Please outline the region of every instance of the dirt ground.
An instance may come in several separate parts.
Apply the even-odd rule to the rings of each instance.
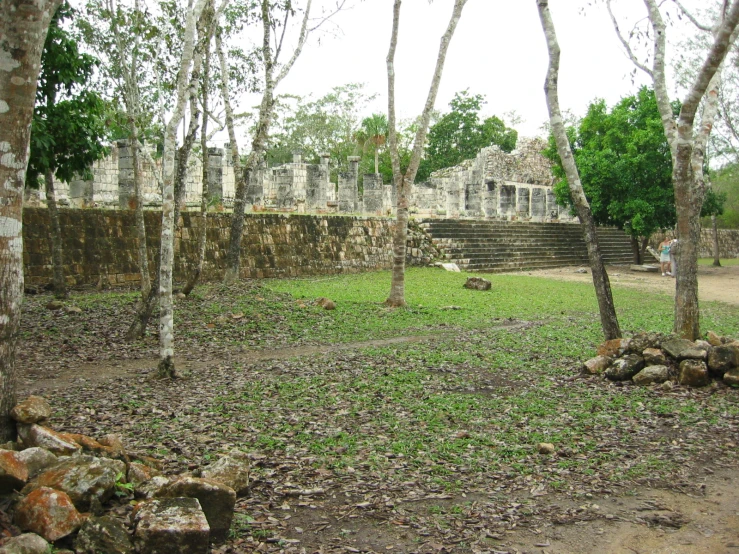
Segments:
[[[699,300],[704,301],[717,301],[739,305],[739,265],[718,267],[708,266],[699,266]],[[610,281],[613,286],[620,286],[667,293],[674,293],[675,287],[675,280],[670,277],[662,277],[659,272],[639,272],[630,270],[629,266],[612,266],[607,268]],[[533,271],[526,271],[527,275],[568,281],[583,282],[592,282],[589,270],[585,273],[577,273],[578,267],[567,267]]]
[[[400,552],[425,554],[473,552],[483,554],[525,553],[558,554],[724,554],[739,551],[739,498],[736,466],[718,462],[686,469],[671,483],[648,483],[625,490],[593,490],[585,494],[532,488],[516,483],[503,484],[503,492],[477,492],[472,495],[446,495],[427,491],[415,498],[410,490],[397,490],[381,500],[373,498],[372,474],[339,477],[326,470],[316,472],[289,458],[266,459],[262,456],[254,461],[271,471],[273,479],[255,483],[251,496],[239,501],[237,513],[250,514],[251,529],[279,532],[282,543],[234,540],[213,549],[213,553],[283,552],[287,554],[311,554]],[[121,429],[147,417],[149,408],[121,408],[120,387],[130,387],[145,398],[136,382],[143,383],[157,362],[150,348],[126,360],[114,353],[125,351],[109,345],[111,357],[95,360],[81,348],[77,356],[61,356],[50,343],[39,344],[36,339],[22,344],[19,365],[22,393],[42,394],[58,404],[81,405],[81,395],[88,395],[88,407],[60,422],[92,435],[116,420]],[[242,364],[256,375],[274,370],[303,372],[323,356],[351,357],[367,346],[422,342],[434,337],[419,335],[377,341],[236,352],[183,352],[177,364],[202,377],[209,388],[247,378],[234,375],[231,368]],[[700,266],[699,273],[700,300],[739,304],[739,265],[719,268]],[[674,288],[674,279],[654,273],[636,273],[625,267],[610,267],[611,284],[669,294]],[[180,381],[170,388],[150,381],[160,403],[171,402],[171,411],[187,411],[179,403],[199,401],[190,381]],[[207,424],[191,435],[176,428],[176,445],[197,460],[207,446]],[[592,276],[570,267],[524,273],[543,278],[589,282]],[[319,482],[327,492],[293,498],[278,489],[291,481],[307,489]],[[448,527],[429,526],[422,534],[411,522],[437,521],[429,515],[431,507],[449,512]],[[141,438],[143,448],[153,440]],[[192,423],[204,425],[193,414]]]

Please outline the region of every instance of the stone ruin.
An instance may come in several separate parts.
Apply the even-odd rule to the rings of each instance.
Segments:
[[[117,435],[108,435],[97,440],[84,435],[58,432],[44,424],[51,413],[51,406],[43,397],[31,396],[13,408],[11,415],[17,423],[19,441],[5,444],[0,448],[0,499],[9,507],[0,542],[0,552],[34,554],[46,554],[50,552],[81,553],[131,554],[136,553],[207,554],[211,544],[227,540],[237,497],[246,495],[249,488],[249,458],[245,453],[235,451],[191,474],[164,476],[159,461],[142,453],[127,450]]]
[[[483,149],[476,158],[432,174],[428,182],[414,184],[411,191],[410,212],[423,217],[478,218],[535,221],[573,221],[572,217],[557,206],[552,188],[551,162],[540,154],[546,143],[541,139],[521,138],[517,149],[509,154],[494,146]],[[349,171],[341,172],[336,183],[330,181],[329,155],[322,155],[318,164],[305,163],[297,152],[292,162],[269,168],[263,161],[250,175],[247,190],[247,211],[268,211],[306,213],[335,213],[383,216],[392,215],[395,209],[395,192],[392,184],[384,184],[380,174],[363,174],[360,187],[359,157],[349,156]],[[133,204],[133,159],[129,141],[119,141],[111,147],[111,155],[92,166],[93,179],[60,183],[56,186],[59,204],[77,208],[92,207],[130,208]],[[225,149],[209,148],[207,187],[212,198],[219,198],[226,207],[231,205],[235,192],[235,176],[227,145]],[[185,186],[185,204],[193,209],[199,208],[202,191],[202,170],[200,158],[192,156],[189,163]],[[158,163],[142,162],[144,204],[153,207],[161,205],[161,193],[154,175],[161,167]],[[27,191],[27,205],[43,202],[43,191]]]
[[[632,382],[638,385],[660,385],[667,390],[672,389],[675,384],[690,387],[703,387],[715,382],[731,386],[739,386],[739,341],[709,332],[706,340],[691,341],[671,335],[665,335],[658,333],[641,333],[627,339],[616,339],[604,342],[597,348],[597,356],[585,362],[581,369],[584,375],[601,375],[614,382]]]

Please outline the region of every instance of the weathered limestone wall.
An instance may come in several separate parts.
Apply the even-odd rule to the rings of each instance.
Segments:
[[[719,247],[719,254],[721,259],[739,258],[739,230],[733,229],[718,229]],[[699,258],[713,258],[713,237],[711,228],[702,228],[701,233],[699,247]],[[655,233],[650,239],[651,246],[656,249],[661,241],[666,237],[671,239],[674,238],[674,232],[670,231],[666,233]]]
[[[377,218],[266,214],[250,214],[246,217],[242,247],[242,276],[249,278],[280,277],[365,271],[390,268],[392,263],[392,235],[393,219]],[[138,282],[137,243],[133,210],[60,209],[60,215],[64,245],[65,273],[70,286],[97,284],[101,276],[113,285],[130,284]],[[28,285],[42,285],[51,282],[51,264],[47,209],[27,207],[24,211],[24,271]],[[229,237],[230,214],[208,214],[208,238],[204,279],[218,279],[222,276]],[[176,237],[175,280],[183,281],[189,274],[196,259],[200,217],[193,213],[183,212],[183,225]],[[161,215],[159,211],[146,211],[148,249],[152,269],[160,231]],[[418,262],[431,261],[427,258]]]

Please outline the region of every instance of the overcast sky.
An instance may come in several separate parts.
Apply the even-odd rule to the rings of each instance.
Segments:
[[[503,115],[514,110],[524,121],[516,127],[522,136],[542,135],[541,126],[548,119],[543,86],[549,57],[534,0],[468,0],[449,50],[435,108],[445,112],[455,92],[468,89],[487,98],[484,115]],[[354,7],[335,16],[328,31],[312,38],[288,77],[280,85],[277,92],[321,96],[336,86],[351,83],[366,83],[366,92],[379,94],[367,112],[387,112],[386,58],[392,21],[392,0],[353,0]],[[562,51],[559,85],[561,107],[582,116],[592,99],[604,98],[610,106],[648,81],[640,71],[632,81],[633,66],[618,41],[603,3],[586,0],[551,0],[550,5]],[[413,118],[420,113],[426,98],[441,36],[447,26],[452,6],[452,0],[405,0],[402,6],[398,49],[396,56],[396,89],[398,117]],[[614,4],[626,30],[646,15],[643,0],[615,0]],[[688,7],[704,6],[707,0],[683,0]],[[669,35],[674,36],[678,29],[670,28]]]

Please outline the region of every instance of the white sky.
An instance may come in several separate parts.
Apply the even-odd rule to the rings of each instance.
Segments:
[[[541,126],[548,119],[543,88],[548,61],[548,55],[535,0],[468,0],[449,50],[436,106],[436,110],[446,111],[454,93],[468,88],[472,94],[483,94],[488,100],[482,114],[502,116],[514,110],[524,121],[516,126],[522,136],[542,135]],[[340,13],[331,20],[330,31],[312,37],[289,75],[279,86],[277,92],[319,97],[337,86],[349,83],[366,83],[366,93],[378,93],[378,98],[367,110],[367,114],[387,111],[386,58],[392,21],[392,0],[354,0],[354,8]],[[589,103],[596,98],[604,98],[610,106],[649,81],[640,70],[632,81],[633,66],[620,45],[603,2],[588,0],[551,0],[550,5],[562,51],[559,87],[561,108],[583,116]],[[396,102],[399,119],[416,117],[423,108],[438,52],[439,40],[447,25],[452,6],[451,0],[405,0],[402,6],[398,49],[396,55]],[[646,16],[643,0],[615,0],[614,4],[624,29],[629,31],[634,22]],[[683,0],[691,8],[706,6],[706,0]],[[259,100],[241,99],[241,109],[255,105]],[[684,24],[667,31],[672,38],[685,29]]]

